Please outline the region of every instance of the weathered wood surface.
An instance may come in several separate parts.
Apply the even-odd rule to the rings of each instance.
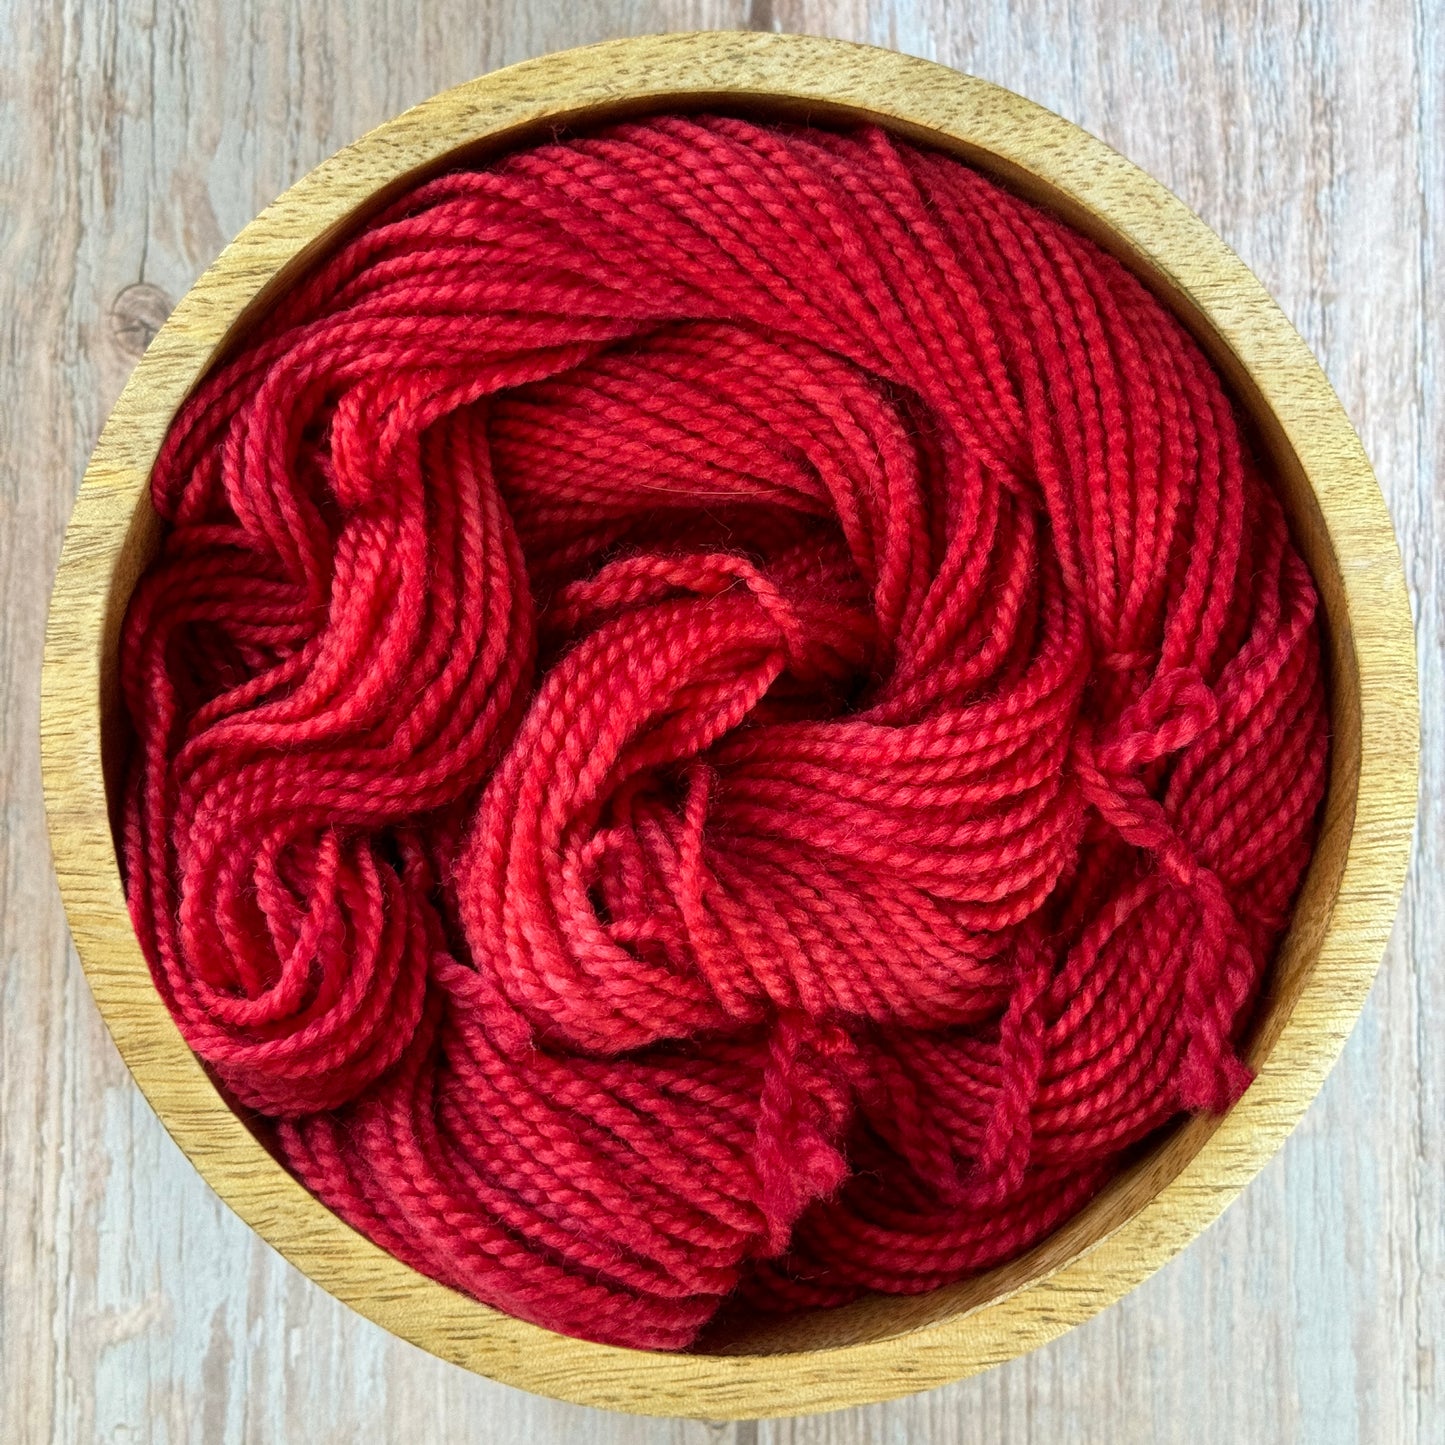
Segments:
[[[1167,8],[1093,0],[1072,7],[808,4],[354,4],[345,18],[275,5],[248,21],[242,7],[70,3],[64,10],[0,0],[0,552],[4,766],[4,1003],[0,1021],[0,1439],[415,1439],[1136,1440],[1433,1441],[1445,1427],[1432,1355],[1442,1331],[1441,989],[1429,966],[1438,943],[1441,624],[1436,472],[1445,435],[1431,371],[1445,325],[1431,310],[1434,214],[1445,201],[1438,15],[1403,5]],[[36,692],[44,603],[70,500],[90,447],[128,368],[166,307],[263,202],[354,134],[447,84],[529,54],[632,30],[744,24],[869,38],[969,69],[1029,94],[1101,134],[1184,196],[1245,256],[1315,347],[1362,432],[1400,527],[1420,630],[1426,737],[1420,857],[1392,952],[1359,1030],[1304,1128],[1219,1227],[1125,1303],[1029,1359],[917,1400],[826,1417],[715,1430],[606,1416],[533,1399],[435,1362],[353,1316],[283,1264],[212,1197],[159,1128],[118,1062],[70,952],[46,856],[36,763]]]

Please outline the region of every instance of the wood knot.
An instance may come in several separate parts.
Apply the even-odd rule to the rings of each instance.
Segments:
[[[172,310],[174,304],[166,293],[152,284],[143,282],[125,286],[114,299],[110,312],[112,335],[123,352],[136,358],[141,356]]]

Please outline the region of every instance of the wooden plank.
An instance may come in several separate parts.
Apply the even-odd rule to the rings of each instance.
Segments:
[[[7,0],[0,7],[0,348],[0,581],[3,585],[5,1007],[0,1017],[0,1360],[0,1437],[23,1439],[208,1439],[481,1437],[598,1440],[1126,1439],[1433,1440],[1442,1428],[1432,1349],[1441,1335],[1441,991],[1434,892],[1411,894],[1381,986],[1324,1097],[1285,1154],[1205,1240],[1129,1300],[1039,1354],[947,1391],[866,1411],[719,1431],[598,1415],[525,1397],[435,1362],[352,1316],[281,1263],[208,1194],[125,1078],[66,947],[44,845],[36,772],[35,695],[44,600],[73,486],[158,298],[132,294],[113,322],[115,296],[139,280],[175,297],[262,203],[335,147],[414,100],[498,63],[624,30],[736,24],[831,31],[932,55],[1020,89],[1100,133],[1191,201],[1253,265],[1324,359],[1376,462],[1400,527],[1421,630],[1427,737],[1420,879],[1439,887],[1441,496],[1436,477],[1445,431],[1433,382],[1443,323],[1423,305],[1437,277],[1432,223],[1444,192],[1438,15],[1400,5],[1310,4],[1265,16],[1241,0],[1196,11],[1092,0],[1065,12],[1046,6],[663,4],[355,4],[346,16],[279,4],[251,23],[233,7],[70,5],[64,14]]]

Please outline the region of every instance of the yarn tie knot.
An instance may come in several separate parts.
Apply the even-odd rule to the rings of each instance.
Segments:
[[[1182,887],[1191,888],[1198,872],[1196,861],[1172,828],[1162,805],[1150,794],[1140,774],[1148,767],[1190,746],[1218,720],[1218,703],[1196,669],[1173,668],[1159,673],[1144,692],[1101,731],[1082,725],[1072,740],[1071,751],[1075,773],[1086,801],[1127,841],[1151,852]]]
[[[1073,741],[1074,764],[1084,798],[1123,839],[1153,855],[1162,874],[1192,899],[1199,918],[1186,984],[1185,1010],[1191,1038],[1180,1077],[1180,1101],[1184,1107],[1222,1109],[1233,1103],[1251,1080],[1250,1072],[1234,1053],[1229,1036],[1247,990],[1249,952],[1238,919],[1221,882],[1179,832],[1164,805],[1149,791],[1141,774],[1147,767],[1191,746],[1219,721],[1218,702],[1195,668],[1174,668],[1159,673],[1141,696],[1099,734],[1082,728]]]

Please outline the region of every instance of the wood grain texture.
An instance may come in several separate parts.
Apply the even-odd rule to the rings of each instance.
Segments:
[[[6,367],[0,381],[6,713],[5,1034],[0,1059],[4,1232],[0,1333],[6,1367],[3,1438],[353,1438],[367,1421],[384,1437],[707,1439],[688,1427],[617,1420],[529,1400],[425,1359],[345,1313],[279,1263],[206,1194],[123,1079],[66,952],[45,861],[34,773],[34,686],[43,601],[72,487],[133,347],[166,304],[163,292],[174,296],[269,194],[351,135],[422,95],[508,58],[625,29],[770,22],[876,38],[995,77],[1081,120],[1181,192],[1246,255],[1322,355],[1361,427],[1396,508],[1421,623],[1427,771],[1419,880],[1438,880],[1439,559],[1434,474],[1441,420],[1427,378],[1440,338],[1421,304],[1435,264],[1427,208],[1442,188],[1434,17],[1378,10],[1372,23],[1311,9],[1265,20],[1233,5],[1201,15],[1081,6],[1051,32],[1029,7],[975,13],[962,30],[937,7],[899,6],[920,28],[893,32],[849,6],[752,8],[660,4],[633,11],[533,6],[406,10],[364,5],[347,25],[252,30],[176,7],[140,18],[97,5],[70,19],[5,10],[0,167]],[[1440,1333],[1439,992],[1398,947],[1364,1027],[1299,1141],[1216,1232],[1134,1299],[1031,1360],[915,1402],[796,1423],[740,1427],[744,1439],[1432,1439],[1441,1426],[1429,1348]],[[1416,892],[1398,936],[1422,962],[1431,956],[1434,894]]]

